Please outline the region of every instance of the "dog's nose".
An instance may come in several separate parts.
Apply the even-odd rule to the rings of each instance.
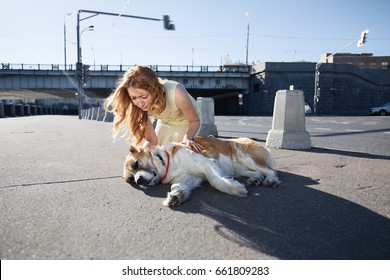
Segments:
[[[139,176],[136,181],[137,184],[140,185],[146,185],[147,181],[148,182],[143,176]]]

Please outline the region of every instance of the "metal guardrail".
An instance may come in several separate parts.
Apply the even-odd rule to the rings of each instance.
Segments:
[[[201,66],[179,65],[147,65],[156,72],[223,72],[246,73],[250,73],[251,66],[245,65],[232,65],[210,66]],[[76,64],[63,65],[65,64],[21,64],[1,63],[1,70],[22,70],[26,71],[30,70],[39,71],[41,70],[46,71],[76,71]],[[90,65],[89,71],[125,71],[130,68],[131,68],[137,65]]]

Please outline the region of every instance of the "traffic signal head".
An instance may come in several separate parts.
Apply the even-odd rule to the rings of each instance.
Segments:
[[[82,77],[84,84],[89,78],[89,71],[90,65],[88,65],[84,64],[82,67]]]
[[[366,30],[362,32],[361,35],[361,36],[357,44],[357,47],[360,47],[366,43],[367,39],[367,35],[369,31],[370,30]]]
[[[171,23],[170,18],[170,16],[168,15],[163,15],[163,19],[164,27],[166,30],[175,30],[175,25]]]
[[[83,75],[83,67],[82,63],[78,62],[76,64],[76,77],[77,81],[82,81]]]

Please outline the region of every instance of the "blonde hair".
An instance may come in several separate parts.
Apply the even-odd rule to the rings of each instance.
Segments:
[[[105,101],[103,106],[106,111],[114,113],[114,120],[113,135],[115,138],[123,127],[126,131],[131,133],[128,138],[129,142],[133,135],[135,138],[135,145],[139,145],[145,138],[145,133],[149,114],[134,105],[129,95],[128,90],[129,87],[146,90],[151,94],[152,104],[150,111],[156,114],[160,114],[165,108],[166,104],[165,93],[165,89],[162,83],[154,71],[147,67],[141,66],[135,66],[125,72],[123,76],[119,79],[117,87]]]

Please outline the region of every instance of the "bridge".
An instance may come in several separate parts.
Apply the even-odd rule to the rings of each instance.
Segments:
[[[240,93],[245,94],[249,91],[250,66],[238,65],[212,66],[185,66],[163,65],[149,65],[160,77],[174,80],[183,84],[194,98],[201,97],[212,97],[216,99],[235,97]],[[66,98],[74,98],[77,91],[76,70],[75,65],[46,64],[16,64],[2,63],[0,71],[0,91],[19,90],[25,90],[32,95],[37,92],[43,92]],[[133,65],[93,65],[89,67],[88,78],[84,85],[85,95],[91,98],[106,98],[115,87],[118,80],[128,68],[135,66]]]

